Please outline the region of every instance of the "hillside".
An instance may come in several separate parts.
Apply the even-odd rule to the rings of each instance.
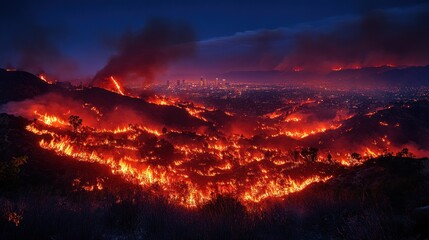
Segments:
[[[18,156],[28,156],[27,161],[13,178],[3,179],[0,201],[3,210],[0,222],[0,235],[2,239],[35,237],[40,238],[62,238],[71,239],[75,237],[112,239],[120,237],[155,237],[165,239],[173,238],[202,239],[238,238],[253,239],[279,239],[286,236],[291,239],[320,239],[330,238],[353,239],[424,239],[429,236],[428,227],[429,213],[425,210],[429,202],[429,159],[387,157],[370,160],[360,166],[341,170],[336,177],[325,183],[314,184],[303,191],[290,195],[283,201],[273,201],[264,212],[247,212],[239,202],[227,196],[220,196],[198,209],[190,211],[169,204],[131,184],[126,183],[117,176],[112,175],[106,168],[94,163],[77,162],[65,157],[58,157],[48,151],[38,149],[37,144],[38,138],[28,133],[24,128],[27,120],[3,114],[0,119],[2,140],[1,145],[2,164]],[[42,208],[37,203],[42,201],[51,203]]]

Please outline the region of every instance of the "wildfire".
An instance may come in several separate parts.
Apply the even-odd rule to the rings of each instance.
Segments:
[[[282,135],[285,135],[294,138],[298,139],[302,139],[308,137],[308,136],[317,134],[325,132],[328,130],[334,130],[339,128],[343,125],[341,124],[333,125],[335,124],[333,124],[326,127],[318,127],[307,130],[297,131],[291,131],[286,129],[280,130],[278,134],[273,134],[272,136],[274,137]],[[299,119],[293,119],[288,122],[294,121],[292,122],[297,122],[301,120]]]
[[[52,84],[52,82],[47,80],[46,76],[43,74],[39,74],[39,78],[43,81],[49,84]]]
[[[121,87],[118,82],[117,82],[113,76],[110,76],[110,79],[114,85],[116,89],[116,92],[122,95],[125,95]]]
[[[295,72],[300,72],[304,70],[304,68],[300,66],[296,66],[291,69]]]
[[[157,105],[174,106],[185,110],[189,113],[188,114],[203,121],[208,122],[208,120],[202,116],[200,115],[208,111],[215,111],[216,109],[208,107],[194,103],[187,102],[183,102],[178,99],[170,98],[164,97],[166,96],[160,96],[156,95],[145,100],[148,102]],[[226,115],[232,116],[234,114],[225,112]]]
[[[39,145],[43,148],[54,151],[59,155],[69,156],[80,161],[96,162],[108,166],[114,174],[119,174],[126,180],[145,187],[149,187],[155,184],[160,186],[160,194],[164,195],[172,202],[188,207],[195,207],[208,201],[216,194],[232,194],[245,204],[250,203],[257,203],[269,198],[281,198],[291,193],[301,190],[312,183],[326,181],[332,177],[315,175],[299,180],[295,179],[278,171],[276,166],[283,167],[290,161],[285,158],[276,160],[271,168],[254,169],[254,162],[266,161],[262,151],[279,151],[275,149],[260,150],[254,146],[251,151],[238,143],[239,139],[234,137],[225,139],[214,136],[203,136],[208,144],[191,146],[186,144],[181,146],[176,143],[171,156],[176,159],[167,164],[158,164],[158,161],[166,161],[154,154],[162,146],[161,142],[155,143],[152,149],[145,150],[142,156],[138,154],[140,146],[136,145],[136,140],[141,133],[150,134],[157,137],[165,137],[162,134],[145,126],[132,126],[117,128],[113,130],[86,128],[86,139],[75,139],[68,134],[64,127],[66,123],[56,116],[36,113],[38,120],[27,126],[27,130],[37,134],[47,134],[51,136],[50,140],[41,139]],[[96,183],[83,182],[76,178],[72,185],[85,191],[104,190],[102,178],[98,178]],[[216,161],[201,162],[203,156],[209,156]],[[240,174],[236,174],[237,168],[246,170]],[[106,138],[106,134],[111,137]],[[123,138],[124,134],[127,138]]]
[[[309,185],[315,182],[324,182],[332,178],[332,176],[322,177],[317,176],[313,176],[308,178],[303,181],[297,181],[290,178],[290,177],[286,179],[286,185],[289,187],[283,188],[278,185],[282,185],[285,183],[280,183],[277,181],[272,180],[265,184],[262,182],[259,184],[264,184],[265,192],[261,193],[256,188],[252,188],[249,192],[244,193],[244,200],[250,200],[254,202],[259,202],[267,198],[272,197],[283,197],[291,193],[295,192],[300,191]]]
[[[77,178],[73,180],[72,185],[75,189],[76,191],[78,190],[82,190],[90,192],[95,190],[99,191],[103,190],[104,187],[103,186],[104,179],[96,177],[96,183],[94,184],[90,184],[89,181],[82,183],[82,180]]]
[[[304,138],[340,128],[344,120],[354,115],[340,110],[333,119],[318,122],[311,119],[306,107],[301,111],[303,105],[316,105],[322,101],[317,98],[307,98],[300,101],[290,102],[291,108],[279,108],[273,112],[256,117],[257,123],[250,128],[255,134],[239,134],[221,130],[211,118],[212,127],[206,127],[206,123],[200,128],[209,130],[169,129],[143,122],[128,124],[125,116],[123,121],[113,126],[102,122],[104,108],[88,103],[79,103],[78,107],[85,111],[84,115],[79,114],[79,109],[65,110],[63,114],[54,114],[37,109],[33,113],[36,120],[25,128],[40,137],[39,146],[52,151],[61,156],[67,156],[79,161],[94,162],[108,167],[113,174],[120,175],[123,179],[164,197],[172,203],[188,207],[196,207],[209,201],[218,194],[228,194],[234,196],[248,207],[269,199],[282,199],[289,194],[300,191],[314,182],[325,182],[332,178],[333,170],[316,170],[320,166],[313,165],[311,171],[299,171],[316,162],[324,166],[339,164],[346,166],[354,166],[362,163],[367,159],[382,155],[387,146],[392,147],[387,134],[372,138],[372,144],[357,147],[359,154],[349,150],[329,149],[323,145],[329,140],[321,138],[312,146],[308,146]],[[219,110],[199,104],[184,102],[178,99],[161,96],[155,96],[147,100],[152,104],[173,106],[186,111],[190,116],[209,123],[209,112]],[[76,191],[100,191],[105,189],[103,176],[95,176],[92,181],[75,179],[72,184]],[[82,120],[77,130],[70,116],[88,116],[88,112],[96,117],[98,122],[82,126]],[[292,142],[295,146],[288,149],[278,144],[272,144],[271,137],[288,136],[295,139],[281,138]],[[366,115],[370,117],[382,109],[377,110]],[[310,147],[321,147],[317,157],[317,151]],[[336,153],[335,157],[329,156],[331,151]],[[122,90],[118,84],[117,89],[122,94]],[[386,122],[380,121],[380,125],[385,126]],[[307,142],[312,142],[314,138],[309,138]],[[112,82],[117,83],[112,76]]]
[[[301,121],[301,118],[295,117],[287,117],[285,120],[285,122],[297,122]]]
[[[179,101],[178,99],[168,98],[164,96],[162,96],[154,95],[154,96],[147,98],[146,101],[153,104],[159,105],[170,106],[174,106],[178,105]]]
[[[283,114],[280,112],[275,111],[275,112],[270,113],[265,115],[266,117],[270,119],[274,119],[279,117]]]
[[[389,124],[387,122],[381,121],[378,123],[382,126],[389,126]]]
[[[333,66],[331,70],[334,71],[341,71],[343,68],[339,66],[334,66],[334,68]]]
[[[43,122],[45,124],[51,126],[65,126],[69,124],[67,123],[60,118],[59,117],[46,114],[46,113],[42,115],[43,114],[40,114],[36,111],[34,111],[34,113],[38,118],[38,120]]]
[[[380,154],[375,153],[374,151],[367,147],[366,150],[365,156],[366,155],[367,155],[371,157],[376,157],[380,155]]]

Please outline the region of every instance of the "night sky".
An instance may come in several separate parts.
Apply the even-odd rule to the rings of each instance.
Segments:
[[[42,71],[58,79],[77,81],[88,80],[110,74],[125,78],[142,77],[150,81],[179,77],[196,78],[201,75],[213,76],[217,74],[234,71],[290,71],[297,68],[309,71],[326,71],[335,67],[349,68],[386,65],[399,66],[423,66],[429,64],[429,5],[423,1],[416,0],[372,1],[326,1],[312,0],[290,1],[98,1],[43,1],[10,1],[2,3],[0,10],[0,24],[2,31],[0,39],[0,67],[13,67],[37,73]]]

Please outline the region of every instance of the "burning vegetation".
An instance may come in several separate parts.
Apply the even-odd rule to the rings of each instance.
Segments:
[[[380,196],[372,192],[373,186],[365,190],[360,189],[362,178],[359,174],[364,174],[366,181],[396,171],[393,166],[379,166],[374,159],[395,159],[406,167],[412,157],[427,156],[427,124],[429,103],[419,94],[396,101],[398,92],[384,100],[368,93],[345,93],[341,91],[326,91],[270,88],[266,93],[257,86],[252,88],[236,86],[231,92],[238,95],[223,102],[222,94],[232,95],[227,88],[208,96],[202,88],[188,97],[162,90],[144,98],[129,95],[128,89],[123,87],[119,78],[112,77],[104,89],[99,88],[65,87],[55,82],[49,83],[37,77],[33,83],[38,92],[25,92],[13,101],[6,101],[1,110],[28,120],[2,116],[0,124],[5,125],[1,151],[7,160],[0,168],[0,186],[12,188],[28,177],[29,169],[37,169],[32,174],[39,180],[38,171],[52,165],[61,181],[60,186],[72,196],[55,196],[54,206],[62,211],[91,212],[91,216],[109,219],[123,228],[139,226],[140,216],[158,216],[161,208],[176,213],[179,219],[189,219],[188,226],[216,221],[226,221],[240,237],[247,232],[227,219],[241,219],[251,230],[251,234],[266,234],[258,231],[268,222],[277,222],[278,210],[292,212],[281,214],[289,219],[300,218],[308,224],[316,214],[327,215],[322,211],[334,211],[336,207],[348,210],[350,204],[374,204],[369,196]],[[0,199],[3,209],[0,220],[11,229],[28,231],[29,222],[36,222],[37,214],[32,215],[34,206],[28,201],[11,202]],[[340,223],[346,229],[330,234],[341,236],[350,232],[349,225]],[[421,182],[407,177],[406,183],[412,186],[421,186]],[[10,119],[19,122],[21,127],[9,126]],[[375,209],[377,216],[386,216],[384,210]],[[415,188],[403,187],[400,182],[398,187],[411,191]],[[80,206],[75,199],[86,199]],[[334,221],[349,221],[342,216]],[[349,184],[344,192],[341,184]],[[35,196],[42,201],[49,197]],[[9,74],[22,74],[18,71]]]
[[[54,151],[60,155],[70,156],[80,161],[96,162],[110,167],[112,172],[121,175],[124,179],[147,188],[158,186],[156,191],[168,198],[171,202],[176,203],[189,207],[195,207],[211,200],[214,195],[221,194],[234,195],[244,203],[252,203],[259,202],[267,198],[281,198],[293,192],[301,190],[311,183],[329,180],[331,175],[324,173],[311,173],[298,175],[292,171],[304,167],[307,161],[289,159],[285,154],[275,149],[264,149],[248,143],[246,139],[241,139],[237,137],[211,136],[175,130],[171,131],[165,129],[162,133],[141,125],[131,125],[127,127],[114,129],[97,129],[82,125],[82,119],[76,116],[70,116],[69,123],[56,116],[51,116],[43,114],[33,123],[27,126],[27,130],[39,135],[46,136],[39,143],[41,147]],[[271,163],[267,158],[277,159]]]
[[[271,112],[251,117],[232,111],[221,110],[213,106],[208,107],[203,104],[182,100],[178,97],[171,97],[154,95],[145,101],[136,97],[122,96],[111,106],[100,101],[84,97],[89,102],[82,102],[50,93],[31,100],[6,105],[7,111],[35,120],[25,128],[35,134],[41,136],[39,147],[53,151],[58,155],[71,157],[78,161],[95,162],[109,167],[110,171],[128,181],[165,197],[169,202],[187,207],[198,207],[208,202],[218,195],[232,195],[247,207],[269,200],[281,200],[291,193],[300,191],[314,182],[325,182],[333,177],[339,167],[359,165],[369,159],[398,152],[408,145],[393,145],[388,133],[379,136],[373,135],[364,136],[363,140],[344,146],[342,141],[335,141],[351,133],[359,126],[357,122],[352,121],[357,114],[346,109],[328,109],[323,99],[288,100],[288,107],[279,108]],[[166,108],[183,113],[187,122],[193,121],[197,124],[171,124],[170,120],[162,117],[157,120],[152,116],[138,110],[129,104],[120,103],[123,99],[130,102],[145,103],[152,108],[161,109]],[[398,128],[399,123],[390,124],[386,121],[377,120],[389,106],[360,116],[364,119],[375,120],[380,127]],[[114,87],[111,91],[124,96],[125,91],[114,77],[110,77]],[[98,182],[94,185],[84,185],[80,187],[89,191],[102,188],[102,183]],[[249,128],[238,130],[242,121],[250,122]],[[223,120],[217,119],[218,114],[223,116]],[[77,92],[93,91],[88,89]]]

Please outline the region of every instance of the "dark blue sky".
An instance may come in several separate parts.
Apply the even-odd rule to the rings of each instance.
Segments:
[[[285,46],[290,32],[308,26],[325,28],[333,22],[357,18],[377,10],[401,11],[407,9],[428,8],[422,0],[340,1],[336,0],[326,1],[314,0],[284,1],[165,1],[51,1],[10,1],[3,3],[0,12],[0,27],[4,30],[0,40],[0,63],[3,68],[7,65],[16,66],[33,71],[42,70],[58,74],[66,72],[72,77],[90,77],[106,64],[110,56],[117,51],[117,42],[125,32],[137,32],[144,28],[149,19],[160,18],[175,22],[187,24],[191,26],[196,36],[195,40],[204,46],[220,38],[239,38],[246,34],[258,34],[265,31],[270,32],[269,36],[278,29],[282,29],[280,36],[274,34],[274,42],[270,37],[270,49],[277,44]],[[283,56],[270,56],[263,59],[258,54],[258,65],[254,68],[276,67]],[[257,43],[247,42],[236,48],[229,47],[227,54],[235,51],[239,55],[246,51],[254,51],[248,44],[259,44],[256,48],[261,50],[259,39]],[[218,52],[212,49],[198,48],[204,52],[197,54],[198,61],[212,61],[209,52]],[[209,63],[202,68],[217,68],[216,64]],[[237,69],[210,69],[219,72]],[[288,54],[288,50],[282,46],[281,54]],[[190,66],[178,64],[185,69]],[[241,58],[233,54],[232,59]],[[267,50],[264,44],[263,51]],[[248,63],[249,67],[254,63]],[[35,61],[37,66],[33,66]]]

